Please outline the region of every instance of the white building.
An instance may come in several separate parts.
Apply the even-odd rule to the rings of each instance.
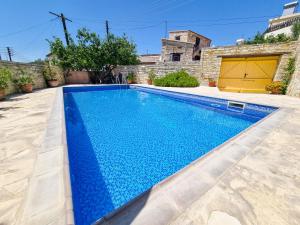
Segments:
[[[292,27],[294,23],[299,22],[300,22],[300,13],[297,12],[298,2],[299,1],[295,1],[284,5],[284,9],[282,14],[280,17],[274,18],[269,20],[269,25],[266,31],[265,32],[265,37],[267,37],[271,35],[275,36],[279,34],[285,34],[289,36],[292,34]]]

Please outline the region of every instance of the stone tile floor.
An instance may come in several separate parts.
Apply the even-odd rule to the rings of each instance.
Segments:
[[[47,119],[51,109],[55,94],[55,89],[40,90],[30,94],[16,95],[9,97],[4,101],[0,102],[0,225],[21,224],[17,222],[21,219],[23,213],[25,200],[28,192],[28,185],[34,169],[38,151],[41,145],[47,123]]]
[[[234,225],[243,224],[259,224],[263,225],[290,224],[300,224],[300,108],[300,99],[283,96],[277,96],[257,94],[244,94],[220,92],[216,88],[201,87],[197,88],[162,88],[164,89],[203,95],[291,108],[281,119],[274,129],[262,130],[262,138],[249,152],[233,165],[224,170],[213,187],[203,193],[194,201],[179,210],[176,205],[174,210],[180,212],[175,215],[170,210],[171,220],[168,224],[180,225],[205,224],[209,225],[228,224]],[[43,89],[30,94],[12,96],[5,101],[0,102],[0,225],[24,224],[22,219],[27,212],[24,207],[30,191],[29,185],[35,185],[31,181],[35,169],[40,167],[42,172],[47,165],[37,164],[37,156],[41,148],[47,125],[47,121],[55,96],[56,89]],[[153,221],[142,222],[142,211],[138,214],[131,224],[167,224],[152,215]],[[48,224],[42,220],[36,220],[35,224]],[[55,207],[46,215],[55,211]],[[245,143],[244,148],[248,148]]]

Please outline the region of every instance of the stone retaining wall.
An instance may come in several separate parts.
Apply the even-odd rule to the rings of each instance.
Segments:
[[[155,64],[147,65],[124,66],[119,66],[113,71],[116,73],[122,72],[121,73],[126,76],[128,73],[133,72],[137,77],[137,82],[140,83],[146,83],[148,76],[149,73],[152,69],[156,75],[160,77],[170,72],[174,72],[183,69],[200,80],[201,74],[201,68],[200,66],[199,61],[197,62],[182,63],[180,62],[166,62],[164,63],[160,62]]]
[[[0,61],[0,68],[8,68],[12,73],[13,78],[16,78],[18,75],[18,71],[23,70],[26,74],[30,74],[33,78],[35,83],[33,86],[33,89],[47,88],[47,85],[44,78],[42,73],[43,67],[43,65],[31,63],[20,63],[16,62]],[[9,86],[5,91],[7,95],[9,94],[18,93],[19,91],[15,84],[11,81],[9,84]],[[59,75],[58,78],[60,84],[64,84],[64,77],[62,71],[58,68],[55,69],[57,70]]]
[[[300,43],[297,47],[296,52],[295,70],[295,71],[290,82],[290,84],[287,90],[287,95],[296,97],[300,97]]]

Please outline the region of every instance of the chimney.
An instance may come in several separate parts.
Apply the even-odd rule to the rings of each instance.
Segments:
[[[291,2],[284,5],[284,9],[282,15],[283,16],[291,15],[295,13],[298,6],[298,1],[293,1],[295,2]]]

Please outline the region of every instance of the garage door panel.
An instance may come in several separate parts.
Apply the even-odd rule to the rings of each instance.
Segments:
[[[247,65],[246,70],[247,78],[259,79],[266,78],[272,79],[276,71],[277,67],[277,60],[265,60],[261,61],[255,60],[257,61],[247,61]]]
[[[245,62],[233,61],[227,61],[223,63],[222,62],[221,73],[221,77],[225,77],[229,79],[236,78],[242,78],[241,73],[241,71],[245,71],[246,67],[246,63]]]

